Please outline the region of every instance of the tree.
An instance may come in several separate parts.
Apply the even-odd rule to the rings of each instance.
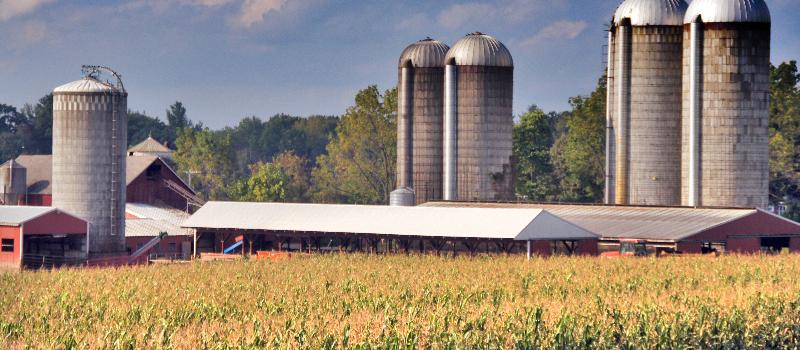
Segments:
[[[555,140],[555,123],[559,116],[555,113],[546,114],[534,104],[520,118],[520,122],[514,126],[513,135],[513,153],[516,160],[516,191],[518,195],[530,200],[554,201],[558,196],[556,180],[553,176],[553,166],[550,152]]]
[[[180,101],[176,101],[166,112],[167,120],[168,125],[172,128],[177,130],[193,126],[186,114],[186,110],[183,105]]]
[[[349,108],[336,128],[336,134],[327,146],[327,154],[319,156],[316,167],[312,173],[314,188],[314,198],[319,201],[328,202],[341,202],[371,204],[386,204],[395,183],[396,143],[396,124],[397,94],[396,89],[388,90],[382,96],[377,87],[373,85],[358,92],[355,99],[355,105]]]
[[[229,197],[234,200],[241,201],[269,202],[284,201],[287,195],[287,188],[289,180],[279,165],[267,163],[259,162],[251,166],[251,175],[246,179],[241,179],[235,182],[229,192]]]
[[[145,140],[148,136],[152,136],[155,139],[174,147],[175,141],[174,133],[164,122],[157,118],[150,117],[143,113],[128,111],[128,145],[131,146],[135,145]]]
[[[566,116],[566,129],[557,139],[551,151],[555,172],[561,191],[560,200],[564,201],[587,202],[599,202],[603,198],[605,170],[604,164],[605,144],[605,122],[606,78],[599,79],[597,88],[588,97],[578,96],[570,99],[571,110]]]
[[[177,147],[174,156],[180,174],[191,178],[191,184],[204,199],[218,200],[226,198],[226,185],[232,179],[232,168],[230,147],[231,143],[230,135],[218,135],[206,128],[199,130],[192,128],[184,128],[179,131],[176,143]]]
[[[305,202],[308,198],[308,193],[310,186],[310,169],[308,164],[308,160],[297,155],[290,151],[286,151],[274,157],[272,163],[281,169],[286,178],[286,193],[285,200],[292,202]]]
[[[786,215],[793,218],[800,218],[800,192],[798,188],[799,179],[797,173],[800,166],[800,93],[798,89],[800,78],[796,61],[783,62],[777,67],[771,65],[770,70],[769,150],[769,160],[770,176],[769,189],[771,202],[786,201],[789,209]]]

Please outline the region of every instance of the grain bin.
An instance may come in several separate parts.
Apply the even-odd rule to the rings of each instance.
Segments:
[[[448,50],[448,46],[429,37],[408,46],[401,54],[398,67],[398,109],[397,190],[392,193],[390,202],[396,205],[403,203],[418,204],[442,198],[442,129],[444,81],[444,57]],[[394,198],[402,195],[404,199]]]
[[[513,120],[512,110],[513,94],[513,59],[507,48],[495,38],[475,31],[454,44],[445,57],[445,86],[443,190],[445,200],[506,200],[514,198],[512,155],[512,142]]]
[[[118,76],[116,84],[100,81],[98,75],[102,67],[85,67],[85,78],[54,88],[52,203],[54,206],[83,218],[89,222],[89,250],[92,255],[119,253],[125,251],[124,215],[126,180],[125,174],[127,135],[127,94]]]
[[[682,169],[682,204],[690,206],[765,207],[768,203],[768,121],[769,113],[770,15],[768,7],[763,0],[695,0],[690,5],[684,18],[684,39],[682,141],[683,146]]]
[[[14,159],[10,159],[0,170],[0,198],[0,204],[5,205],[17,205],[24,204],[26,192],[27,192],[27,183],[26,178],[27,172],[26,168],[17,163]]]
[[[606,199],[608,203],[647,205],[680,205],[680,135],[682,74],[681,70],[683,17],[688,6],[684,0],[626,0],[618,8],[614,16],[609,36],[608,108],[607,121],[607,178]]]

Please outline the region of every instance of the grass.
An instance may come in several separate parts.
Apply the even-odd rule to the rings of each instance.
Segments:
[[[800,348],[800,256],[745,256],[624,259],[578,258],[525,259],[521,257],[440,258],[429,256],[326,255],[275,262],[247,261],[123,268],[4,273],[0,277],[0,348],[195,349],[232,349],[277,348],[291,349],[374,348],[397,349],[422,348],[508,348],[675,349]]]

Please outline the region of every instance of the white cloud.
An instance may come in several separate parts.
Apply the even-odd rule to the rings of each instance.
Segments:
[[[47,26],[44,22],[34,21],[30,21],[23,24],[21,31],[21,38],[29,45],[37,43],[45,39],[48,31]]]
[[[570,40],[574,39],[584,32],[588,24],[584,21],[570,21],[562,20],[550,24],[542,29],[534,35],[522,41],[520,46],[530,48],[545,43],[556,40]]]
[[[278,11],[282,9],[288,0],[244,0],[241,6],[238,14],[230,18],[230,21],[233,25],[246,28],[258,23],[262,22],[267,14],[272,11]],[[213,0],[203,0],[206,1],[215,1]]]
[[[487,14],[491,13],[494,9],[491,5],[480,3],[469,3],[465,4],[459,4],[453,5],[443,10],[438,16],[438,21],[440,25],[450,29],[455,29],[460,27],[469,22],[475,22],[485,18]]]
[[[0,21],[4,21],[14,17],[30,13],[34,11],[42,5],[55,1],[56,0],[0,0]]]

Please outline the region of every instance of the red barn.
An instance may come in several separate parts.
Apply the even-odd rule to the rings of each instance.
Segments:
[[[76,265],[84,263],[88,254],[87,241],[88,223],[84,220],[56,208],[36,206],[0,206],[0,240],[2,244],[0,248],[0,267],[12,268],[33,267],[50,267],[66,265]]]

